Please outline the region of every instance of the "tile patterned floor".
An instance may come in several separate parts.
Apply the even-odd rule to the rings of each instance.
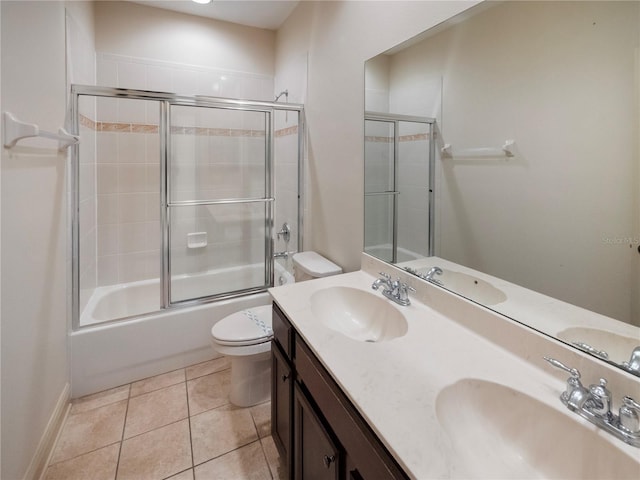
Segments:
[[[146,379],[75,400],[60,434],[43,480],[219,480],[265,480],[286,478],[285,468],[281,462],[270,434],[270,402],[247,408],[238,408],[228,402],[230,371],[227,359],[220,358]]]

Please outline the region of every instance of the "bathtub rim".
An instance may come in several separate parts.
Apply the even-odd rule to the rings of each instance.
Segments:
[[[275,274],[284,275],[292,283],[296,282],[294,276],[287,270],[276,263],[274,267],[274,277],[269,285],[211,295],[173,302],[166,307],[159,306],[156,310],[107,320],[96,320],[93,314],[98,302],[113,292],[132,287],[141,286],[157,283],[159,288],[160,278],[154,278],[98,287],[102,289],[97,296],[95,291],[88,300],[84,310],[80,312],[78,325],[71,328],[71,332],[84,331],[88,329],[146,319],[150,317],[167,314],[176,309],[189,308],[195,308],[201,305],[205,306],[209,304],[267,292],[269,288],[275,287]],[[202,272],[195,275],[183,274],[176,277],[176,279],[187,278],[210,275],[214,273],[220,273],[220,271],[212,271],[210,272]],[[84,316],[90,316],[91,323],[83,323]]]

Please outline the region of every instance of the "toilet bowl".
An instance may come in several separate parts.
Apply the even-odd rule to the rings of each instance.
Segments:
[[[229,357],[231,364],[231,384],[229,399],[232,404],[242,407],[252,406],[268,400],[270,396],[271,384],[270,372],[271,368],[271,340],[273,336],[272,325],[272,305],[268,304],[233,313],[217,322],[211,329],[211,343],[214,350],[218,353]],[[342,269],[317,253],[308,251],[294,254],[293,259],[296,282],[341,273]]]

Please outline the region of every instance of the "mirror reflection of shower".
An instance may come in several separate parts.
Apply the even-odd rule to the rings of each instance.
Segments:
[[[301,134],[301,106],[203,97],[190,97],[134,90],[123,91],[104,87],[73,86],[75,127],[83,142],[74,152],[76,178],[74,233],[74,328],[142,315],[185,303],[199,303],[263,291],[280,278],[292,278],[292,267],[274,260],[276,229],[286,221],[291,232],[286,251],[297,251],[299,247]]]
[[[431,253],[433,246],[433,217],[424,216],[425,207],[433,212],[434,181],[433,170],[433,159],[435,155],[433,138],[434,120],[429,118],[370,112],[365,113],[365,240],[364,251],[382,260],[396,263],[423,257]]]

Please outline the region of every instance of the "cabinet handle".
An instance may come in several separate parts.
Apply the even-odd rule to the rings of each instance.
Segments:
[[[328,469],[335,460],[335,455],[327,456],[329,455],[324,455],[323,460],[323,462],[326,468]]]
[[[283,382],[287,381],[287,380],[289,377],[289,375],[282,375],[281,379],[282,379]]]

